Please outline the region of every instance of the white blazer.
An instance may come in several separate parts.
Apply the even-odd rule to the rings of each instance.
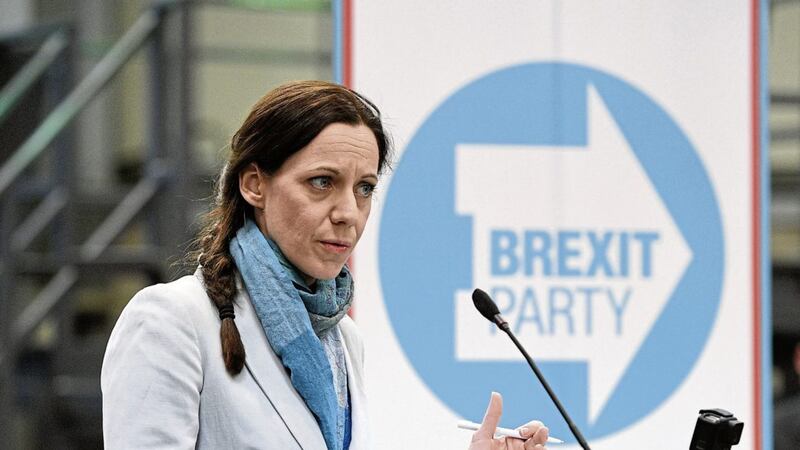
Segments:
[[[204,292],[199,270],[192,276],[187,276],[170,283],[151,286],[139,292],[128,304],[118,320],[109,340],[102,367],[103,419],[105,449],[286,449],[326,450],[325,442],[315,418],[291,383],[286,371],[269,344],[246,291],[240,287],[235,302],[235,319],[246,353],[245,369],[234,377],[227,373],[221,356],[220,323],[217,310]],[[367,450],[369,442],[363,372],[363,344],[353,321],[346,316],[338,325],[345,348],[348,385],[351,399],[352,433],[351,450]]]

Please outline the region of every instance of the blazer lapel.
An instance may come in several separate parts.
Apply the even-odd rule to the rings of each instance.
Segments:
[[[371,448],[368,421],[367,417],[368,415],[363,375],[353,362],[353,358],[361,359],[361,355],[353,354],[354,349],[349,345],[348,338],[341,332],[341,327],[339,330],[342,341],[345,347],[345,357],[348,381],[348,388],[350,396],[351,420],[351,442],[349,450],[366,450]]]
[[[292,385],[289,377],[279,358],[272,349],[245,289],[238,282],[239,294],[236,299],[236,322],[246,353],[245,366],[267,398],[271,403],[301,447],[306,450],[326,449],[326,445],[318,424],[302,398]]]

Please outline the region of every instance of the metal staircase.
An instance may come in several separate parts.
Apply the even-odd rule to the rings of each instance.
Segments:
[[[136,274],[148,283],[163,281],[170,276],[170,256],[182,253],[191,237],[190,199],[198,198],[192,186],[193,168],[189,150],[191,1],[163,1],[145,10],[138,19],[83,79],[73,86],[71,79],[75,32],[69,25],[42,27],[19,36],[0,37],[0,47],[32,47],[32,56],[5,84],[0,94],[0,249],[0,428],[6,442],[27,442],[31,448],[89,448],[96,444],[101,422],[99,375],[106,334],[91,332],[104,319],[76,308],[77,293],[83,288],[102,293],[106,281],[115,273]],[[75,181],[84,168],[77,168],[70,124],[140,50],[144,50],[148,65],[147,95],[149,99],[147,149],[141,160],[142,174],[133,186],[97,187],[102,192],[87,192],[78,188]],[[39,109],[31,105],[44,98],[43,119],[32,118]],[[36,437],[29,422],[52,434]],[[51,344],[37,346],[43,339]]]

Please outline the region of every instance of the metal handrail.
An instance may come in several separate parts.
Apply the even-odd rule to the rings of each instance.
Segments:
[[[36,159],[76,116],[105,86],[135,54],[159,26],[163,17],[164,9],[155,7],[147,10],[109,51],[80,84],[54,109],[34,132],[0,169],[0,197],[24,170]]]
[[[186,179],[181,173],[172,173],[176,165],[184,166],[187,161],[189,105],[189,52],[190,0],[154,0],[81,82],[63,98],[8,160],[0,162],[0,204],[3,208],[0,224],[0,354],[0,429],[5,429],[16,408],[12,389],[5,388],[15,385],[15,364],[30,338],[44,320],[65,309],[82,276],[101,267],[105,269],[145,271],[152,279],[161,278],[164,261],[163,249],[158,245],[162,240],[172,242],[185,232],[184,219],[174,216],[175,208],[168,209],[169,197],[185,197]],[[150,45],[152,118],[150,129],[147,173],[83,243],[77,247],[71,246],[75,214],[71,207],[73,190],[69,177],[72,167],[70,147],[51,145],[70,123],[111,81],[142,47]],[[10,302],[4,301],[16,292],[14,287],[20,267],[19,257],[29,256],[23,251],[57,218],[61,218],[64,226],[55,230],[52,240],[56,253],[49,260],[36,254],[37,269],[46,263],[48,270],[40,274],[54,274],[34,298],[28,300],[20,314],[12,315]],[[34,161],[48,150],[57,152],[50,164],[56,166],[56,176],[48,185],[54,188],[22,223],[12,228],[19,221],[14,206],[18,191],[11,192]],[[123,245],[114,252],[112,244],[151,202],[160,210],[148,224],[152,228],[166,224],[166,237],[153,232],[153,247],[133,252]],[[166,25],[170,13],[179,7],[184,10],[174,28],[181,45],[173,62],[178,71],[167,71],[166,35],[173,36]],[[162,115],[171,107],[176,107],[177,133],[168,129]],[[47,88],[64,86],[63,78],[47,79]],[[38,44],[53,30],[36,29]],[[13,93],[31,88],[15,83]],[[41,62],[38,58],[30,73],[39,72]],[[63,345],[70,345],[70,333],[65,331]],[[31,40],[27,34],[14,39]],[[53,49],[49,46],[37,52],[44,53]],[[175,90],[165,88],[170,82],[174,83]]]
[[[24,251],[40,233],[44,231],[49,223],[60,213],[67,207],[69,197],[67,191],[64,187],[60,186],[48,193],[44,199],[12,233],[10,248],[13,253]]]
[[[64,266],[56,274],[13,322],[9,339],[0,355],[0,367],[12,360],[35,329],[59,304],[61,299],[77,284],[80,271],[80,265],[95,262],[109,248],[111,244],[124,230],[127,226],[156,195],[160,187],[166,182],[167,170],[156,160],[152,165],[150,174],[141,180],[126,196],[80,248],[78,262]]]
[[[134,187],[79,249],[75,259],[60,269],[10,326],[8,339],[0,356],[0,371],[13,360],[35,328],[59,305],[64,297],[77,283],[82,266],[97,261],[127,226],[157,194],[165,184],[167,172],[162,161],[158,159],[151,162],[147,175]],[[146,10],[82,81],[45,119],[0,169],[0,198],[29,165],[39,157],[76,116],[111,80],[145,43],[155,36],[162,24],[169,7],[185,3],[185,0],[162,0]],[[57,188],[33,211],[31,221],[47,223],[63,209],[67,200]],[[41,224],[26,231],[18,227],[12,237],[12,250],[22,250],[43,230]]]
[[[4,352],[0,354],[0,368],[12,361],[21,348],[26,339],[60,302],[64,295],[76,285],[78,278],[78,269],[74,266],[66,266],[59,270],[57,274],[53,277],[36,297],[25,309],[13,323],[11,327],[10,341],[5,346]]]
[[[69,46],[69,30],[59,29],[51,34],[35,54],[14,76],[3,88],[0,92],[0,123],[2,123],[25,94]]]
[[[151,174],[142,179],[126,196],[98,227],[81,247],[80,256],[82,261],[92,261],[98,258],[122,232],[125,228],[136,216],[155,196],[166,180],[167,170],[157,159],[151,165],[150,170]]]

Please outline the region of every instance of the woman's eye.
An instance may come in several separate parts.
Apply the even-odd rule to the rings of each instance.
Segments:
[[[320,176],[318,177],[314,177],[309,180],[310,184],[315,188],[322,190],[328,189],[331,185],[331,181],[329,177],[325,176]]]
[[[375,185],[368,183],[361,183],[357,188],[357,193],[360,195],[364,197],[370,197],[373,193],[375,190]]]

